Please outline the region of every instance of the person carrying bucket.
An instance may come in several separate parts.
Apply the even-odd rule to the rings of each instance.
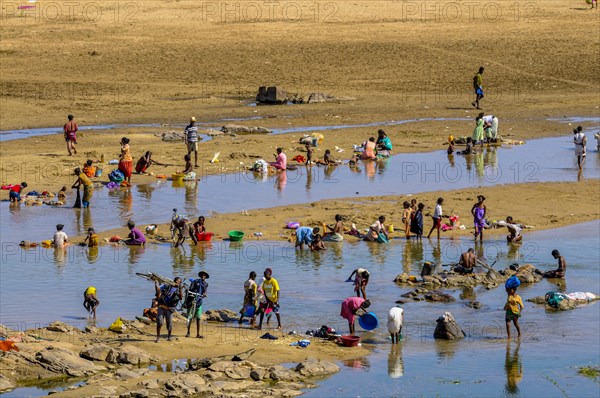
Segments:
[[[366,313],[366,309],[370,306],[370,301],[364,299],[360,297],[349,297],[343,301],[341,305],[341,311],[340,316],[347,320],[349,325],[350,334],[353,335],[355,334],[355,326],[356,316],[362,315]]]

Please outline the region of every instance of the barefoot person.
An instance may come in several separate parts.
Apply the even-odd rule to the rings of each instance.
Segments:
[[[434,212],[433,217],[432,215],[433,224],[431,228],[427,237],[429,239],[431,235],[434,230],[437,230],[437,236],[438,240],[440,239],[441,219],[443,215],[442,205],[444,201],[445,200],[441,197],[437,199],[437,203]]]
[[[416,236],[417,240],[421,240],[423,233],[423,214],[422,214],[424,207],[424,203],[419,203],[416,210],[413,215],[411,222],[411,232]]]
[[[581,170],[586,156],[586,149],[587,139],[585,135],[582,131],[582,126],[578,126],[577,128],[573,130],[574,138],[575,150],[575,154],[577,157],[577,161],[579,169]]]
[[[366,313],[366,309],[370,306],[370,301],[364,299],[360,297],[349,297],[344,300],[341,305],[341,309],[340,316],[348,321],[351,336],[355,334],[355,326],[356,316],[362,315]]]
[[[249,307],[253,306],[256,314],[257,303],[256,299],[257,293],[256,275],[257,276],[256,272],[251,271],[248,279],[244,284],[244,296],[242,308],[240,311],[240,317],[237,323],[241,324]],[[255,313],[251,317],[250,325],[254,327]]]
[[[186,126],[184,135],[185,137],[185,141],[187,148],[187,153],[188,157],[194,151],[195,163],[195,168],[199,167],[198,164],[198,129],[195,125],[196,119],[195,117],[190,117],[190,125]]]
[[[310,248],[311,248],[314,235],[319,232],[319,228],[315,227],[316,228],[304,227],[298,227],[295,233],[296,239],[295,248],[302,250],[305,244]]]
[[[130,183],[131,176],[133,171],[133,161],[132,157],[129,143],[130,139],[126,137],[123,137],[120,142],[121,148],[121,152],[119,161],[118,168],[123,174],[127,183]]]
[[[100,301],[97,297],[97,289],[93,286],[89,286],[84,292],[84,299],[83,306],[93,318],[96,318],[96,308],[100,305]]]
[[[77,154],[76,146],[77,142],[77,134],[78,128],[77,124],[74,120],[74,115],[68,115],[68,122],[64,125],[63,130],[69,156],[73,153]]]
[[[408,201],[404,201],[403,204],[402,222],[404,223],[404,231],[406,239],[410,239],[410,229],[411,223],[413,216],[413,212],[410,204]]]
[[[367,299],[366,294],[366,288],[368,284],[370,276],[370,272],[366,269],[362,268],[358,268],[352,272],[347,281],[353,281],[354,282],[354,290],[357,296],[357,297],[361,297],[362,292],[362,296],[365,300]],[[352,280],[352,276],[356,275],[356,277]]]
[[[521,317],[522,311],[524,306],[522,300],[520,296],[516,294],[516,288],[507,288],[506,290],[508,295],[506,305],[505,303],[504,310],[506,311],[505,316],[506,327],[508,338],[509,339],[511,338],[510,327],[510,323],[513,322],[518,334],[519,339],[521,337],[521,333],[520,328],[518,322],[518,318]]]
[[[388,317],[388,329],[391,338],[392,344],[398,344],[400,339],[402,338],[403,313],[403,309],[398,305],[397,305],[389,310]]]
[[[475,236],[475,240],[477,240],[478,235],[481,243],[483,240],[483,231],[486,226],[485,216],[486,216],[487,209],[484,203],[485,199],[484,195],[477,195],[477,203],[472,206],[471,212],[474,218]]]
[[[93,184],[89,178],[82,172],[80,168],[75,168],[74,173],[77,177],[76,182],[72,186],[73,189],[80,189],[83,185],[83,190],[82,205],[84,209],[89,207],[93,192]]]
[[[167,341],[171,341],[172,325],[172,316],[176,309],[178,302],[183,299],[181,279],[179,276],[174,278],[175,285],[167,285],[159,286],[158,282],[155,281],[155,290],[157,302],[158,302],[156,338],[155,342],[160,342],[160,333],[162,325],[166,322],[167,331],[168,331]]]
[[[269,308],[276,316],[278,324],[277,330],[281,330],[281,322],[279,301],[280,299],[280,290],[278,282],[275,278],[272,277],[272,268],[267,268],[264,272],[264,276],[265,280],[262,285],[264,291],[264,295],[266,300],[266,308],[261,312],[260,317],[259,325],[258,329],[260,330],[262,326],[264,315]]]
[[[153,164],[162,166],[166,165],[158,162],[153,159],[152,158],[152,152],[148,151],[137,161],[135,168],[136,173],[141,174],[146,172],[149,167]]]
[[[15,185],[10,189],[9,193],[9,196],[10,202],[17,202],[21,200],[21,194],[22,190],[28,186],[26,182],[21,182],[23,183]]]
[[[56,248],[62,248],[66,246],[68,242],[68,238],[67,234],[63,231],[64,225],[59,223],[56,227],[57,232],[55,233],[52,242],[53,240],[53,246]]]
[[[196,293],[196,295],[191,297],[191,300],[196,300],[196,306],[194,314],[190,313],[192,308],[191,303],[188,306],[188,310],[187,319],[196,319],[196,338],[204,338],[200,334],[200,322],[202,314],[202,309],[203,299],[206,298],[207,294],[208,283],[205,280],[209,278],[209,274],[204,271],[200,271],[198,274],[199,278],[194,280],[190,285],[189,292]],[[192,322],[190,321],[187,326],[187,333],[185,337],[190,337],[190,330]]]
[[[128,239],[122,241],[127,245],[140,246],[144,245],[146,243],[146,239],[143,233],[139,229],[135,227],[135,222],[132,220],[128,220],[127,227],[129,228],[130,232]]]
[[[509,235],[507,235],[507,241],[510,242],[514,243],[519,242],[522,240],[522,230],[523,226],[519,224],[515,224],[511,215],[506,218],[506,226],[509,232]]]
[[[472,106],[476,107],[476,109],[482,109],[480,106],[480,100],[484,99],[484,94],[482,84],[482,75],[484,72],[484,66],[480,67],[478,73],[474,76],[473,80],[473,84],[475,95],[476,97],[474,102],[472,102]]]
[[[558,260],[558,268],[554,270],[548,271],[543,274],[543,277],[548,278],[564,278],[566,273],[567,264],[565,258],[561,256],[558,250],[554,249],[551,254],[554,258]]]

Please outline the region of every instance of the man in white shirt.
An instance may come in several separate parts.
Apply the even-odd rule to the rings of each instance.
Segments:
[[[587,139],[585,135],[582,131],[582,126],[578,126],[577,128],[573,130],[574,138],[575,149],[575,153],[577,157],[578,166],[581,171],[582,167],[585,160],[586,154],[586,149]]]
[[[53,239],[53,243],[54,247],[59,248],[61,248],[65,246],[65,245],[68,241],[68,237],[66,233],[62,231],[64,227],[64,225],[59,223],[56,227],[57,231],[54,236]]]

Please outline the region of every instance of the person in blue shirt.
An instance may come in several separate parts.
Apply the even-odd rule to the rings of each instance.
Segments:
[[[166,321],[166,325],[168,333],[167,341],[171,341],[172,323],[172,315],[175,311],[177,305],[182,298],[182,289],[181,278],[175,277],[174,279],[175,285],[165,284],[161,286],[155,281],[156,298],[158,303],[157,320],[157,333],[156,342],[160,342],[160,333],[163,322]]]
[[[198,274],[199,278],[194,280],[189,288],[189,292],[196,293],[196,295],[191,295],[189,300],[196,300],[196,308],[194,314],[190,313],[192,307],[190,304],[188,307],[188,311],[187,318],[190,319],[187,326],[187,333],[185,337],[190,337],[191,319],[196,318],[196,327],[197,331],[196,338],[204,338],[200,334],[200,322],[202,314],[202,309],[203,299],[207,296],[207,292],[208,284],[205,280],[209,278],[209,274],[204,271],[200,271]]]
[[[303,245],[306,244],[310,249],[312,244],[313,238],[313,234],[317,234],[319,232],[319,228],[301,227],[296,228],[296,242],[295,247],[298,248],[303,249]]]

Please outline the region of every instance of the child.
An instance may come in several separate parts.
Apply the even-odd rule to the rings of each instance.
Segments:
[[[83,168],[83,172],[87,177],[91,178],[95,177],[96,167],[93,166],[93,161],[89,159],[88,159],[84,165]]]
[[[388,314],[388,330],[391,336],[392,344],[397,344],[402,337],[403,313],[403,309],[398,305],[391,308]]]
[[[507,288],[506,290],[508,295],[506,305],[505,303],[504,309],[506,312],[505,319],[508,338],[509,339],[511,338],[510,327],[510,322],[512,321],[517,331],[518,335],[517,337],[520,338],[521,334],[520,328],[518,323],[518,319],[521,315],[524,306],[522,300],[520,296],[516,294],[516,288]]]
[[[88,233],[85,239],[84,240],[84,245],[87,241],[87,246],[91,248],[92,247],[97,247],[98,245],[98,235],[96,234],[94,229],[90,227],[89,229],[88,227]]]
[[[318,251],[325,250],[325,248],[324,243],[323,243],[321,234],[316,233],[318,234],[314,234],[311,244],[310,249],[311,247],[311,251]]]
[[[443,215],[442,210],[442,206],[444,199],[440,197],[440,198],[437,199],[437,205],[436,205],[432,219],[433,219],[433,225],[429,233],[427,238],[429,239],[431,234],[434,230],[435,229],[437,229],[437,235],[438,241],[440,238],[441,219]]]
[[[333,158],[329,149],[328,148],[325,152],[323,160],[317,160],[316,164],[327,166],[333,165],[337,165],[337,163]]]
[[[64,202],[66,198],[66,194],[67,188],[66,186],[63,186],[60,191],[59,191],[57,195],[58,199],[58,201],[63,202]]]
[[[85,290],[84,295],[84,300],[83,305],[86,310],[91,314],[95,320],[96,317],[96,309],[100,303],[97,297],[96,287],[90,286]]]
[[[308,166],[312,164],[312,155],[314,151],[309,143],[307,143],[306,146],[306,152],[307,154],[305,166],[306,165]]]
[[[473,141],[471,137],[467,137],[466,144],[466,148],[465,150],[461,152],[461,154],[466,155],[468,155],[474,153],[473,145]]]
[[[27,187],[27,183],[23,181],[20,185],[16,185],[11,188],[9,194],[10,203],[11,202],[17,202],[21,200],[21,196],[20,195],[23,189]]]
[[[416,235],[417,239],[420,240],[422,239],[423,229],[423,216],[422,212],[424,208],[424,204],[419,202],[417,210],[414,214],[413,218],[411,222],[411,232]]]
[[[57,248],[61,248],[65,246],[68,242],[68,238],[67,234],[63,231],[64,225],[59,223],[56,227],[57,232],[55,234],[53,238],[53,246]]]
[[[412,210],[408,201],[404,201],[403,206],[404,208],[402,216],[402,220],[405,226],[405,235],[408,240],[410,237],[410,226],[412,218]]]

